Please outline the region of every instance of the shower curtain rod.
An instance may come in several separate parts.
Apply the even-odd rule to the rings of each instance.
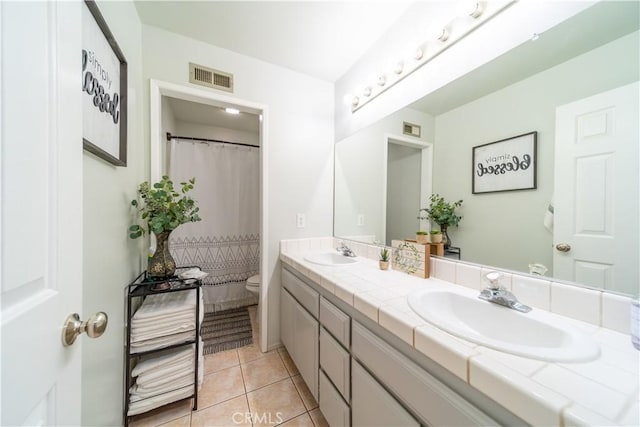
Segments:
[[[253,147],[258,148],[261,146],[250,144],[242,143],[226,141],[213,139],[199,138],[194,137],[176,136],[172,135],[169,131],[166,134],[167,141],[171,141],[173,139],[177,139],[188,140],[194,142],[208,143],[208,142],[228,144],[242,146]]]

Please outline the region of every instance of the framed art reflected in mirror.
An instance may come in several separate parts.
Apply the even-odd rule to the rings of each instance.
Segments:
[[[536,166],[537,131],[474,147],[472,151],[473,160],[472,183],[472,194],[533,189],[536,188]]]

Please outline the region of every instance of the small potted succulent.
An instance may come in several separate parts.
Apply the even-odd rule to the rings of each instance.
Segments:
[[[442,234],[440,230],[435,229],[431,231],[430,234],[431,243],[437,244],[438,243],[442,243]]]
[[[379,268],[382,270],[388,270],[389,266],[389,261],[390,255],[389,251],[386,247],[382,247],[379,254]]]
[[[429,233],[425,231],[417,231],[416,234],[416,242],[420,244],[425,244],[429,243]]]

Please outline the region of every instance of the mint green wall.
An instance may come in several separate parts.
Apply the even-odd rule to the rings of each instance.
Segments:
[[[77,267],[83,269],[83,304],[81,316],[84,320],[97,311],[105,311],[109,317],[109,324],[103,336],[96,340],[82,336],[82,426],[111,426],[122,425],[123,383],[124,308],[125,304],[123,287],[135,278],[142,270],[143,240],[129,240],[127,230],[132,220],[129,202],[134,197],[137,185],[148,178],[149,148],[144,138],[144,122],[141,97],[143,91],[142,68],[141,25],[133,2],[98,1],[98,6],[128,62],[128,134],[127,167],[115,167],[85,151],[83,162],[83,265]]]
[[[382,241],[386,240],[384,213],[386,194],[384,190],[386,186],[386,133],[401,137],[404,121],[422,126],[421,141],[431,142],[434,136],[433,129],[433,118],[426,114],[409,108],[405,108],[375,123],[336,143],[334,199],[334,236],[366,241],[363,236],[370,237],[369,242],[375,240]],[[365,216],[365,226],[357,226],[357,217],[360,213]]]
[[[441,115],[435,117],[434,190],[450,200],[464,199],[464,204],[460,211],[463,216],[460,227],[451,229],[450,234],[455,245],[462,247],[463,260],[526,272],[529,262],[544,263],[550,270],[548,275],[552,275],[552,234],[543,227],[543,217],[553,192],[555,107],[639,80],[639,33],[635,32],[536,75]],[[531,190],[473,195],[471,187],[472,177],[472,147],[531,132],[538,131],[538,170],[537,189]]]

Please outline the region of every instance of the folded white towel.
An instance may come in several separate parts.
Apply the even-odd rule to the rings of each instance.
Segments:
[[[189,322],[194,323],[196,319],[195,318],[195,310],[194,312],[177,315],[165,317],[157,318],[152,321],[148,321],[143,323],[132,323],[131,328],[132,332],[137,331],[143,331],[147,330],[161,327],[170,326],[177,323],[182,323]]]
[[[196,290],[179,292],[156,294],[147,296],[142,304],[134,314],[132,319],[145,319],[173,313],[179,313],[194,308],[196,303],[195,297]]]
[[[193,366],[190,371],[188,370],[175,375],[171,375],[165,378],[160,378],[158,381],[146,383],[135,383],[131,389],[131,393],[144,394],[150,395],[155,394],[159,394],[168,390],[175,390],[176,388],[183,387],[188,384],[193,384]]]
[[[201,279],[208,276],[208,273],[202,271],[198,268],[193,268],[182,272],[177,275],[181,279]]]
[[[193,339],[195,335],[195,330],[167,336],[159,337],[147,340],[131,342],[131,351],[134,353],[138,353],[152,350],[188,341]]]
[[[178,323],[176,324],[159,326],[158,328],[144,329],[141,331],[135,330],[137,331],[132,330],[131,335],[131,341],[134,342],[142,341],[165,336],[182,333],[195,330],[195,319],[190,322]]]
[[[135,402],[132,398],[128,412],[128,416],[136,415],[178,400],[193,395],[193,386],[191,385],[186,387],[142,400],[136,399]]]
[[[165,315],[155,317],[131,322],[132,331],[147,328],[152,327],[163,324],[170,324],[174,322],[191,321],[195,321],[195,308],[188,312]]]
[[[193,360],[193,352],[196,345],[190,345],[192,346],[178,348],[170,350],[160,355],[152,355],[140,361],[132,371],[131,377],[135,377],[144,372],[162,367],[166,364],[187,359]]]
[[[166,365],[161,368],[156,369],[139,374],[136,381],[141,384],[152,382],[164,377],[177,376],[194,369],[194,360],[186,360],[184,361],[174,362]]]

